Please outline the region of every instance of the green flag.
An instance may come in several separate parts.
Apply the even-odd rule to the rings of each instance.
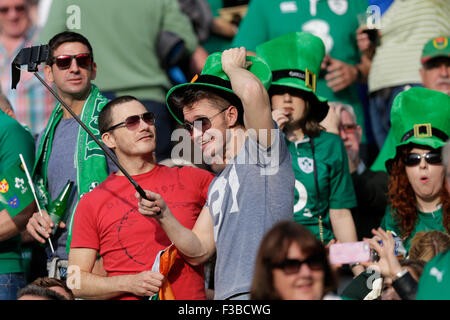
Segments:
[[[33,195],[27,179],[25,171],[19,157],[18,160],[14,165],[4,172],[0,174],[0,201],[2,206],[7,210],[11,217],[15,216],[19,213],[33,201]]]

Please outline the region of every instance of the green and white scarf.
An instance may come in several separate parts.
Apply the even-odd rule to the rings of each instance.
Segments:
[[[98,185],[107,178],[108,173],[106,157],[103,151],[81,126],[78,131],[74,162],[76,165],[78,198],[73,210],[74,213],[80,198],[86,193],[91,191]],[[55,108],[44,131],[37,151],[36,160],[33,170],[33,179],[40,204],[47,209],[51,199],[47,187],[48,177],[47,173],[49,160],[55,129],[63,115],[63,108],[59,102]],[[97,87],[92,84],[91,91],[84,104],[80,118],[83,123],[88,127],[97,138],[101,139],[100,132],[98,128],[98,116],[100,111],[108,101],[99,91]],[[68,226],[69,231],[66,249],[69,254],[72,233],[72,229],[74,214],[73,214]]]

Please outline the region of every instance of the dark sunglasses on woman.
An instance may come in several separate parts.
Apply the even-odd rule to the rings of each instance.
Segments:
[[[144,113],[139,115],[135,115],[127,117],[124,121],[112,126],[106,130],[104,131],[107,132],[116,129],[120,127],[125,126],[127,129],[132,131],[137,129],[139,126],[141,118],[146,124],[150,125],[154,125],[155,121],[155,117],[153,113],[151,112],[146,112]]]
[[[53,60],[56,65],[60,70],[64,70],[70,68],[73,59],[75,59],[77,63],[78,66],[82,68],[87,69],[91,66],[92,62],[92,58],[91,54],[87,53],[79,53],[81,54],[73,55],[61,55],[54,57],[53,56]]]
[[[431,151],[431,152],[421,155],[423,154],[413,153],[409,153],[405,158],[405,165],[408,166],[414,166],[418,165],[423,157],[427,163],[430,164],[441,164],[442,162],[441,153],[436,151]]]
[[[306,263],[309,267],[310,269],[315,270],[322,270],[324,266],[322,256],[318,255],[313,255],[303,260],[295,259],[286,259],[281,262],[282,263],[276,264],[275,263],[274,268],[282,269],[284,273],[288,275],[297,273],[300,269],[303,264]]]

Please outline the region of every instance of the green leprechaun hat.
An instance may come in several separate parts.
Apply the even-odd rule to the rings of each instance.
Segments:
[[[316,85],[322,61],[325,54],[325,47],[323,41],[318,37],[306,32],[293,32],[274,39],[257,46],[256,51],[257,55],[266,61],[272,72],[272,84],[269,92],[279,86],[294,88],[302,91],[306,98],[312,103],[311,116],[319,122],[325,118],[328,112],[329,107],[325,98],[316,95]]]
[[[391,113],[392,144],[390,149],[386,151],[387,157],[385,164],[389,173],[393,161],[396,157],[400,149],[406,146],[413,146],[437,149],[443,147],[448,139],[450,134],[450,96],[441,92],[420,87],[414,87],[397,95],[393,102]]]
[[[450,48],[449,37],[436,37],[427,42],[424,47],[422,53],[421,59],[421,63],[423,64],[434,58],[441,57],[449,57],[450,59]]]
[[[210,91],[229,101],[232,104],[240,110],[243,110],[242,104],[240,100],[233,91],[231,87],[231,83],[227,75],[223,70],[221,61],[222,53],[219,51],[208,56],[200,76],[195,76],[190,83],[185,83],[177,85],[170,89],[166,96],[166,105],[169,111],[178,123],[183,124],[182,120],[184,119],[183,113],[181,108],[177,108],[173,100],[174,97],[181,97],[186,89],[201,89]],[[253,56],[247,56],[246,60],[251,62],[251,65],[247,69],[256,76],[262,83],[266,90],[269,88],[272,77],[269,66],[260,58]]]

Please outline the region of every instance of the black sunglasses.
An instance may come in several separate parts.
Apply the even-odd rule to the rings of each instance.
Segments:
[[[422,158],[424,158],[428,164],[441,164],[442,162],[441,154],[438,152],[433,151],[422,155],[423,154],[413,153],[409,153],[405,158],[405,165],[408,166],[414,166],[418,165],[421,161]]]
[[[92,55],[89,53],[80,53],[82,54],[72,55],[62,55],[54,57],[53,56],[53,60],[59,69],[64,70],[70,68],[73,59],[75,59],[79,67],[87,69],[91,66],[92,62]]]
[[[289,275],[293,274],[298,273],[301,267],[304,263],[308,264],[311,270],[322,270],[324,267],[323,260],[321,256],[319,255],[313,255],[303,260],[295,259],[286,259],[281,262],[282,263],[276,264],[272,267],[279,269],[282,269],[285,274]]]
[[[189,131],[190,135],[194,134],[193,133],[194,127],[194,123],[198,122],[202,123],[201,124],[202,133],[211,128],[211,120],[215,117],[228,109],[227,107],[219,112],[208,118],[206,117],[202,117],[195,120],[193,121],[195,122],[189,122],[185,121],[183,124],[184,128]]]
[[[151,112],[146,112],[144,113],[139,115],[135,115],[127,117],[124,121],[112,126],[103,132],[107,132],[123,126],[130,130],[134,130],[138,128],[141,119],[146,123],[149,125],[154,125],[155,121],[155,117],[153,113]]]
[[[0,13],[3,14],[7,14],[9,11],[14,9],[17,13],[24,13],[26,9],[26,6],[24,5],[16,5],[18,6],[13,6],[9,7],[5,6],[6,7],[0,7]]]

